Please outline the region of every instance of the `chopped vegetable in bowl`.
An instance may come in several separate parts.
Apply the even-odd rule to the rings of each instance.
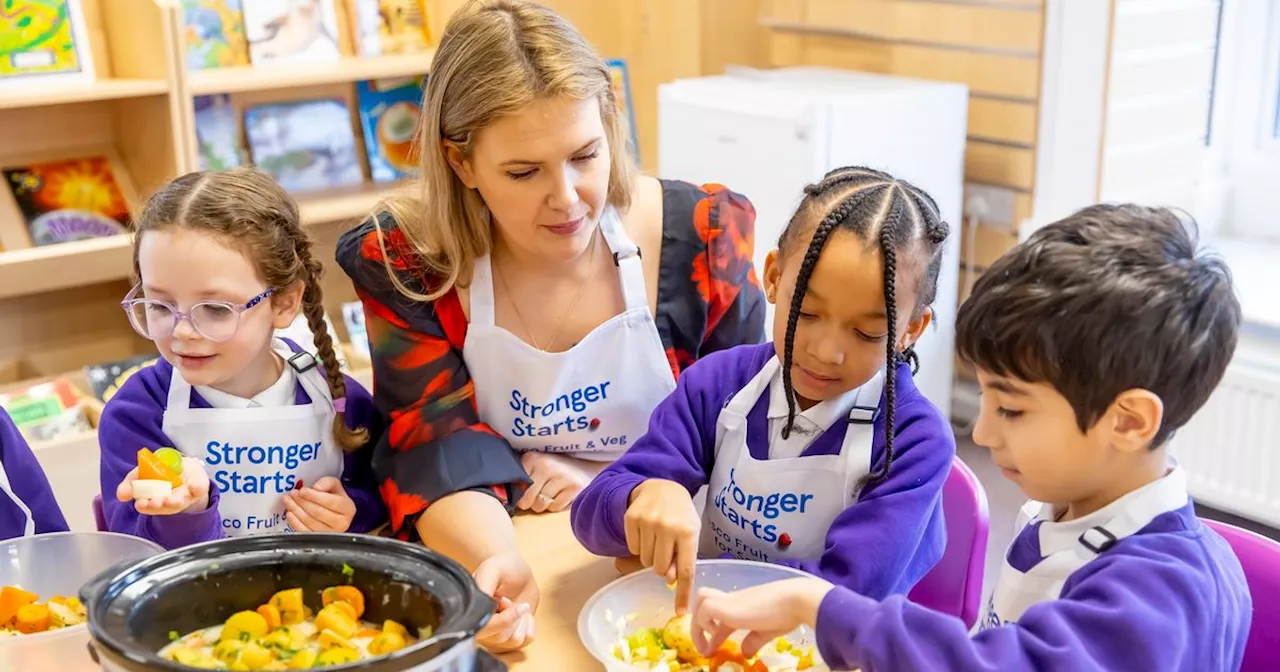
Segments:
[[[695,648],[689,616],[671,618],[663,628],[642,628],[618,639],[613,648],[614,657],[638,670],[653,672],[798,672],[802,670],[827,670],[814,646],[803,642],[797,644],[786,637],[779,637],[768,643],[756,656],[749,658],[743,655],[738,642],[732,639],[725,642],[709,657],[702,656]]]
[[[302,588],[283,590],[255,610],[237,612],[223,623],[182,636],[176,632],[170,633],[171,643],[158,652],[160,656],[186,666],[207,669],[274,670],[308,669],[351,663],[393,653],[432,635],[429,627],[412,636],[400,623],[388,619],[380,625],[361,620],[365,609],[364,595],[358,588],[345,585],[326,588],[322,593],[323,606],[317,614],[304,605]]]
[[[0,591],[0,636],[13,636],[35,634],[82,624],[86,621],[86,611],[84,605],[75,597],[52,596],[46,603],[39,603],[39,596],[16,586],[4,586]]]

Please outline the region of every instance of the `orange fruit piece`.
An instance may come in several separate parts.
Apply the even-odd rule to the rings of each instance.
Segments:
[[[141,448],[138,453],[138,480],[157,480],[169,482],[175,488],[182,485],[181,474],[160,459],[149,448]]]

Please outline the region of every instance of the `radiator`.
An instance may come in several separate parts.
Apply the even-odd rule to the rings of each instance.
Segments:
[[[1280,354],[1280,332],[1246,334],[1220,386],[1203,408],[1173,439],[1170,450],[1185,468],[1191,495],[1200,503],[1275,527],[1280,527]]]

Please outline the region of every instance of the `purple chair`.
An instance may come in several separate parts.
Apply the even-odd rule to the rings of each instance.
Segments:
[[[973,472],[957,456],[943,489],[943,503],[947,540],[943,555],[938,564],[909,592],[908,599],[930,609],[961,618],[970,629],[977,620],[981,608],[984,570],[989,530],[989,513],[985,491]]]
[[[108,527],[106,519],[101,495],[94,495],[92,506],[95,520],[98,531],[108,531]]]
[[[1222,536],[1232,548],[1242,565],[1253,600],[1253,617],[1240,670],[1244,672],[1260,672],[1264,670],[1276,670],[1277,662],[1280,658],[1280,604],[1273,598],[1280,593],[1280,543],[1232,525],[1201,518],[1202,522]]]

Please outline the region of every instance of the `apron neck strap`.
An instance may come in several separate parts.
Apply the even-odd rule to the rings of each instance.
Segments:
[[[647,309],[648,304],[643,273],[641,250],[628,236],[617,212],[612,206],[607,206],[601,218],[599,226],[612,255],[613,260],[619,271],[622,291],[626,310]]]
[[[768,391],[770,383],[780,370],[780,363],[775,353],[753,378],[728,401],[723,411],[746,417],[757,402]]]
[[[1158,480],[1130,493],[1098,512],[1077,520],[1057,524],[1049,520],[1041,523],[1039,532],[1042,556],[1048,556],[1056,552],[1076,548],[1094,555],[1107,551],[1120,540],[1133,535],[1148,525],[1158,516],[1182,508],[1188,501],[1185,472],[1175,463],[1171,471]],[[1044,507],[1041,516],[1047,510],[1052,517],[1051,507]]]

